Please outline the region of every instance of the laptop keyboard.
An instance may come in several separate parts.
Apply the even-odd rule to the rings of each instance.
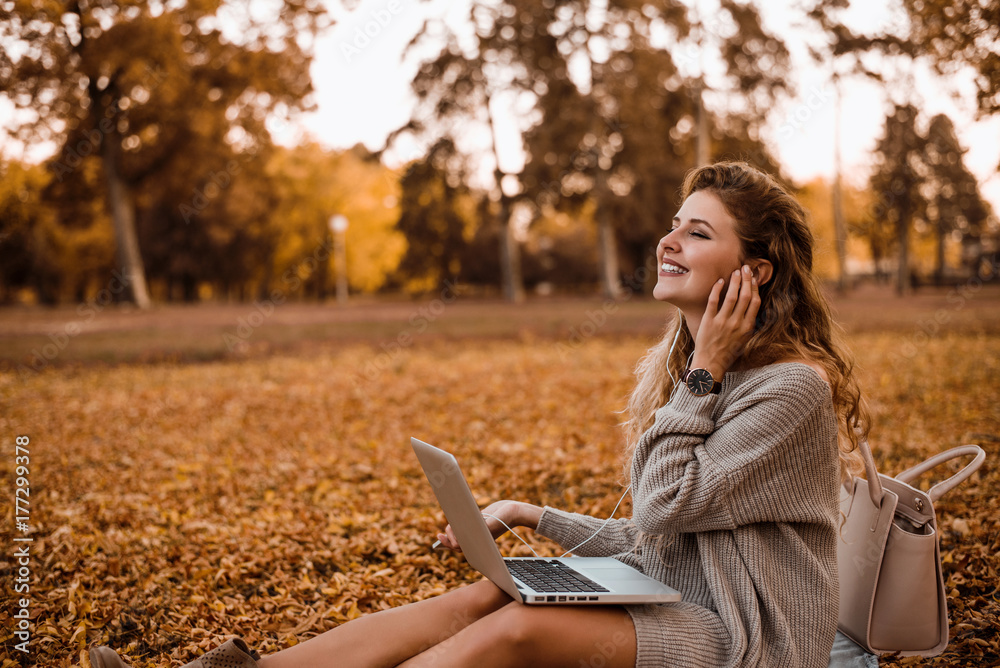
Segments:
[[[560,561],[534,560],[504,560],[512,575],[538,592],[608,592],[609,590],[601,586]]]

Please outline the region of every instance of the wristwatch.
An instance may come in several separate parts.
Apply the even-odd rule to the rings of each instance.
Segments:
[[[684,382],[689,390],[696,396],[705,396],[710,393],[717,394],[721,392],[722,385],[721,382],[715,381],[710,371],[704,368],[686,369],[680,379]]]

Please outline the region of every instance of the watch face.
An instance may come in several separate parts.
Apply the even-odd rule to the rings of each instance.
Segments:
[[[714,379],[710,372],[705,369],[693,369],[690,373],[687,380],[687,385],[691,392],[698,396],[703,396],[710,393],[714,385]]]

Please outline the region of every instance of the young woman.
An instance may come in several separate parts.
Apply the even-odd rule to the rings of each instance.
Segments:
[[[427,600],[363,617],[263,659],[235,638],[189,665],[194,668],[229,666],[272,668],[332,667],[605,666],[621,667],[706,666],[827,667],[835,639],[838,601],[836,546],[840,481],[861,468],[854,449],[868,431],[868,418],[849,357],[837,343],[832,316],[812,274],[813,239],[800,205],[775,180],[743,163],[720,163],[690,172],[682,190],[683,203],[656,249],[658,279],[652,295],[679,310],[666,334],[639,363],[625,427],[633,505],[632,518],[608,521],[521,502],[500,501],[483,510],[496,537],[509,527],[526,526],[570,549],[590,537],[577,554],[615,557],[683,592],[683,602],[658,605],[553,607],[520,605],[487,580]],[[125,665],[111,649],[92,649],[91,662],[98,668],[120,668]],[[439,537],[446,546],[458,548],[448,526]],[[838,647],[849,660],[863,660],[856,651]]]

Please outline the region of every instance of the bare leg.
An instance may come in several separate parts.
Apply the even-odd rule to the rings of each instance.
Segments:
[[[527,606],[512,602],[501,609],[471,624],[458,633],[400,665],[400,668],[439,668],[476,666],[480,668],[507,668],[528,665],[539,668],[567,666],[578,667],[630,668],[635,665],[637,646],[635,631],[630,615],[619,606],[569,606],[557,607]]]
[[[264,658],[258,662],[259,668],[292,668],[330,666],[348,666],[360,668],[374,668],[384,666],[395,666],[409,658],[445,640],[471,624],[511,602],[511,598],[487,579],[434,598],[364,616],[341,625],[305,642]]]

